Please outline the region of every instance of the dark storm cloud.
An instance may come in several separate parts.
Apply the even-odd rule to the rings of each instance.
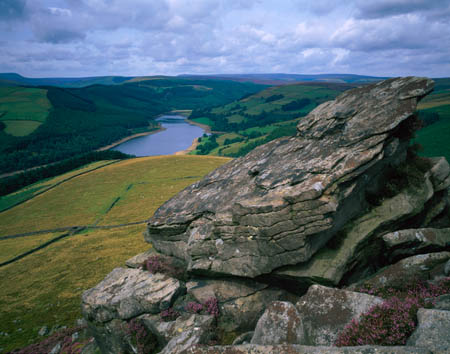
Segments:
[[[12,20],[21,19],[26,17],[26,4],[25,0],[0,0],[0,21],[7,21]]]
[[[448,14],[448,10],[450,5],[450,1],[446,0],[381,0],[375,1],[359,0],[356,4],[358,9],[356,18],[374,19],[400,15],[420,13],[426,16],[428,15],[433,16],[443,12]]]

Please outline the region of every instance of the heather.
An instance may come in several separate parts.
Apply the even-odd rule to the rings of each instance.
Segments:
[[[417,326],[417,312],[419,308],[432,307],[436,297],[450,293],[450,278],[445,278],[434,283],[421,281],[414,281],[402,287],[390,288],[372,288],[368,286],[363,286],[356,290],[372,295],[380,296],[386,300],[381,305],[377,305],[373,307],[358,320],[353,319],[351,323],[345,328],[336,341],[335,346],[378,345],[405,345],[407,340]]]

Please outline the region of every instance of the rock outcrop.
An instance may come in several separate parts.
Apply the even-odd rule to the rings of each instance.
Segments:
[[[412,119],[418,100],[432,90],[433,82],[427,79],[410,77],[388,80],[369,86],[347,91],[334,100],[320,105],[299,123],[297,137],[278,139],[255,149],[243,158],[235,160],[217,169],[200,181],[187,188],[158,209],[150,221],[146,238],[158,251],[185,260],[190,272],[212,275],[234,275],[254,278],[284,266],[307,262],[315,252],[321,248],[350,220],[359,215],[369,206],[366,197],[369,192],[377,194],[385,181],[383,172],[404,162],[409,141],[408,122]],[[430,182],[417,203],[410,202],[408,195],[401,200],[411,212],[418,213],[434,193]]]
[[[83,295],[83,313],[103,353],[139,352],[133,329],[149,335],[140,341],[154,341],[154,349],[167,353],[392,353],[427,353],[442,350],[443,346],[431,346],[445,329],[434,320],[449,317],[447,296],[426,303],[435,303],[437,312],[419,312],[419,326],[406,347],[361,346],[333,348],[341,331],[385,300],[358,291],[398,287],[408,279],[420,280],[423,284],[440,281],[450,273],[450,166],[444,158],[421,158],[408,146],[419,121],[414,113],[418,101],[432,90],[433,82],[427,78],[407,77],[387,80],[345,92],[335,100],[322,104],[300,120],[297,136],[278,139],[257,148],[244,157],[231,161],[184,190],[160,207],[149,221],[144,237],[152,245],[152,249],[127,261],[128,268],[116,268],[104,281]],[[142,264],[150,256],[155,269],[151,275]],[[181,272],[170,272],[172,266],[183,267]],[[216,344],[235,343],[230,347]],[[155,261],[164,265],[157,269]]]

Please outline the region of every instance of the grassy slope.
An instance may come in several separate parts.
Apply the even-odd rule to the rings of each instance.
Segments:
[[[438,113],[440,117],[439,121],[422,129],[418,132],[416,141],[424,147],[423,156],[445,156],[449,162],[450,160],[450,79],[435,79],[435,91],[421,101],[418,107],[419,110]]]
[[[210,107],[231,102],[247,94],[257,92],[268,86],[228,81],[187,79],[163,77],[153,79],[107,86],[97,85],[81,88],[60,88],[56,87],[34,88],[0,88],[0,98],[0,115],[6,126],[6,130],[0,129],[0,174],[54,162],[76,155],[85,153],[110,144],[138,131],[156,128],[156,123],[152,120],[160,114],[176,109],[189,109]],[[45,104],[53,106],[49,113]],[[41,116],[34,110],[40,108]],[[41,105],[37,104],[37,100],[42,100]],[[18,123],[19,117],[22,121]]]
[[[36,88],[10,87],[0,87],[0,119],[6,124],[5,132],[13,136],[25,136],[31,133],[39,127],[46,120],[50,110],[51,104],[47,98],[47,90]]]
[[[149,248],[143,240],[144,224],[106,230],[90,229],[82,233],[70,236],[16,262],[0,268],[0,277],[4,285],[0,290],[0,332],[8,332],[11,336],[0,338],[4,342],[0,346],[8,350],[25,345],[37,339],[37,331],[44,325],[51,327],[55,325],[73,325],[74,320],[80,317],[80,296],[83,291],[95,285],[115,267],[122,266],[126,259]],[[46,229],[54,227],[97,222],[106,225],[145,220],[165,201],[185,187],[228,160],[224,158],[203,156],[169,156],[132,159],[113,164],[72,179],[43,194],[0,214],[0,235]],[[9,240],[0,240],[0,259],[3,261],[60,234],[54,233]],[[117,197],[122,197],[110,211],[106,212]],[[47,184],[55,184],[50,179]]]
[[[214,114],[225,114],[229,123],[238,123],[246,120],[257,119],[257,115],[265,111],[271,114],[286,115],[286,121],[262,126],[254,127],[222,135],[217,138],[217,142],[219,146],[212,150],[209,154],[223,156],[236,156],[240,148],[249,147],[270,139],[269,134],[283,126],[288,128],[284,130],[286,135],[295,134],[295,127],[299,118],[292,119],[292,115],[300,117],[305,115],[322,102],[333,99],[345,89],[351,86],[345,86],[329,84],[324,86],[318,85],[292,84],[267,88],[267,89],[236,102],[214,108],[211,112]],[[311,103],[300,109],[285,111],[281,110],[284,105],[303,98],[311,99]],[[199,117],[192,120],[203,124],[212,125],[211,120],[207,117]],[[244,140],[225,145],[224,143],[226,138],[230,140],[237,137],[241,137]],[[282,98],[272,101],[267,102],[268,97],[282,94]],[[247,138],[253,132],[259,132],[263,136],[252,138]],[[203,138],[202,144],[208,143],[209,138]],[[244,117],[244,113],[250,115],[250,118]],[[193,153],[199,153],[198,150]]]
[[[16,192],[0,197],[0,213],[4,210],[12,207],[17,204],[25,201],[32,198],[41,193],[55,186],[63,181],[73,177],[79,174],[85,173],[94,169],[113,163],[115,161],[98,161],[73,170],[59,176],[43,180],[40,181],[23,188]]]

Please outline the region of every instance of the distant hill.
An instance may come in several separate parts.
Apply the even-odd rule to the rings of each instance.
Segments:
[[[243,83],[225,80],[204,80],[170,77],[157,77],[124,82],[120,85],[92,85],[80,88],[65,88],[52,86],[0,87],[0,174],[50,163],[88,152],[110,144],[132,134],[145,132],[159,128],[154,120],[158,115],[177,109],[203,109],[225,104],[239,99],[243,96],[255,93],[267,87],[251,83]]]
[[[228,74],[206,75],[179,75],[182,77],[196,78],[201,78],[205,79],[210,78],[218,78],[239,81],[248,81],[269,84],[275,85],[280,84],[284,84],[298,82],[319,82],[342,83],[349,83],[366,84],[385,79],[388,77],[380,77],[349,74],[313,74],[309,75],[299,74],[269,73],[262,73],[260,74]]]
[[[111,85],[117,85],[133,78],[134,77],[110,76],[91,77],[79,78],[27,78],[15,73],[0,73],[0,86],[16,86],[20,85],[35,86],[48,86],[71,87],[83,87],[96,84]]]
[[[209,109],[195,109],[189,118],[195,122],[208,125],[212,130],[220,133],[202,137],[195,153],[237,157],[244,155],[255,147],[279,137],[296,134],[296,126],[299,120],[317,106],[325,101],[332,100],[342,92],[356,86],[355,84],[322,82],[307,82],[271,87],[237,101]]]

